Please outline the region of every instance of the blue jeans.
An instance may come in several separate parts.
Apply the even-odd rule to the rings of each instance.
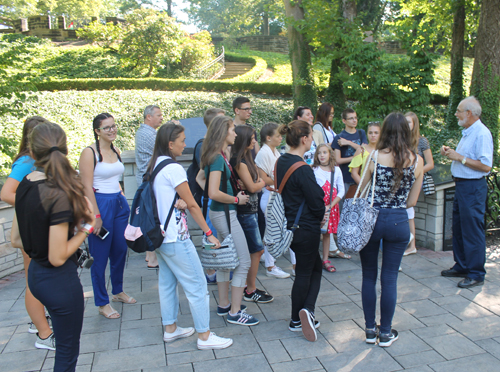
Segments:
[[[362,285],[362,302],[366,328],[373,329],[376,325],[375,317],[377,296],[376,285],[378,270],[378,255],[380,251],[381,239],[383,245],[382,258],[380,311],[381,309],[380,332],[385,333],[390,332],[396,305],[398,271],[403,255],[408,243],[410,235],[408,216],[406,209],[380,209],[377,221],[369,242],[360,252],[363,278]]]
[[[109,235],[103,240],[94,234],[90,234],[88,238],[90,254],[94,257],[94,262],[90,269],[94,295],[95,306],[103,306],[109,303],[109,296],[106,287],[106,281],[105,272],[109,259],[110,265],[110,275],[113,295],[123,292],[123,276],[126,258],[128,251],[124,235],[124,232],[127,225],[130,212],[130,208],[126,199],[121,193],[109,194],[96,193],[95,195],[104,227],[109,231]]]
[[[156,250],[159,267],[159,293],[162,321],[162,325],[171,325],[177,322],[179,306],[179,300],[177,284],[181,284],[188,300],[196,331],[199,333],[207,332],[210,328],[209,323],[210,318],[209,311],[209,296],[206,280],[200,260],[195,247],[190,239],[182,241],[178,240],[171,243],[164,243]]]
[[[265,250],[263,245],[259,228],[258,219],[258,213],[252,214],[237,214],[237,217],[245,236],[247,242],[248,248],[250,254],[256,253]]]
[[[485,242],[485,229],[484,220],[487,192],[487,187],[486,180],[483,178],[478,180],[457,181],[453,208],[453,249],[455,264],[453,268],[459,272],[465,273],[473,280],[483,281],[486,273],[485,266],[486,259],[485,254],[486,243]]]
[[[56,345],[54,371],[58,372],[75,370],[77,361],[79,355],[80,337],[83,322],[84,304],[84,298],[82,286],[78,274],[76,265],[73,261],[67,260],[61,267],[48,267],[42,266],[32,259],[28,271],[28,284],[32,293],[47,309],[51,317]]]

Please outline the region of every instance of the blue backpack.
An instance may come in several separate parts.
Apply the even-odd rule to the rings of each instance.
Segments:
[[[162,226],[159,219],[156,199],[153,188],[153,182],[158,173],[166,166],[176,162],[172,159],[166,159],[157,165],[150,176],[147,172],[143,178],[143,182],[136,192],[133,201],[131,209],[130,221],[125,231],[125,237],[128,247],[138,253],[149,251],[153,251],[161,246],[163,242],[168,223],[173,212],[174,206],[178,198],[178,194],[176,193],[165,223]]]

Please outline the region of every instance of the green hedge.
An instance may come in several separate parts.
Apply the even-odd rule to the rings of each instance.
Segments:
[[[143,89],[173,91],[207,91],[230,92],[245,92],[261,94],[280,95],[292,95],[292,88],[290,84],[271,83],[241,82],[232,80],[216,80],[212,81],[198,80],[181,80],[154,78],[145,78],[141,79],[131,78],[110,78],[108,79],[71,79],[49,80],[41,82],[35,84],[39,91],[53,91],[76,90],[84,91],[101,90],[138,90]]]

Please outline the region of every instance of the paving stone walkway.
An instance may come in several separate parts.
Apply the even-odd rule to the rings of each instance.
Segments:
[[[460,290],[456,285],[459,279],[440,277],[440,271],[451,267],[453,260],[450,252],[437,253],[421,249],[418,254],[404,258],[398,284],[398,301],[393,325],[400,333],[399,340],[387,349],[364,343],[364,324],[361,303],[361,270],[358,256],[350,260],[335,259],[336,273],[324,273],[315,316],[321,321],[317,343],[307,342],[300,333],[290,332],[287,327],[290,319],[290,292],[293,279],[273,279],[266,276],[263,266],[259,269],[258,285],[276,297],[273,303],[260,305],[247,303],[249,313],[256,316],[261,322],[258,326],[248,327],[230,325],[216,315],[217,286],[208,286],[211,293],[211,328],[220,335],[234,338],[234,345],[228,349],[213,351],[200,351],[196,349],[196,335],[167,344],[162,341],[162,330],[158,295],[157,272],[145,269],[144,255],[130,253],[125,272],[125,290],[139,301],[133,305],[112,304],[121,314],[121,319],[109,320],[99,315],[93,303],[91,280],[88,270],[81,270],[81,280],[85,290],[86,306],[77,371],[141,371],[145,372],[168,371],[182,372],[267,371],[281,372],[306,371],[356,371],[383,372],[404,370],[446,372],[448,371],[500,371],[500,271],[498,251],[489,251],[485,286]],[[0,371],[8,372],[27,371],[52,371],[54,352],[34,349],[35,336],[27,333],[28,316],[24,306],[24,273],[18,273],[0,281]],[[185,297],[181,294],[179,326],[193,326],[189,306]],[[289,256],[278,259],[278,265],[290,272]]]

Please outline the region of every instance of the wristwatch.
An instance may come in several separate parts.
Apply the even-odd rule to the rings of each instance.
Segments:
[[[463,165],[466,165],[466,159],[468,159],[464,156],[461,162]]]

